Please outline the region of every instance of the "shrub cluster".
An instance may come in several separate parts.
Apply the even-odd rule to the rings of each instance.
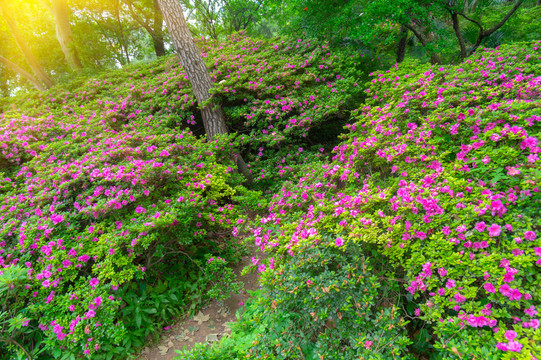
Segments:
[[[287,150],[321,124],[338,129],[342,126],[334,120],[349,117],[348,111],[362,94],[355,82],[362,75],[363,57],[341,51],[330,51],[324,43],[294,39],[255,40],[238,33],[224,43],[204,42],[199,43],[215,84],[214,97],[222,103],[230,130],[242,134],[236,137],[225,137],[210,143],[198,138],[203,128],[193,93],[181,66],[175,58],[160,59],[148,64],[138,64],[42,92],[0,102],[0,188],[0,266],[13,269],[18,276],[0,275],[17,292],[8,292],[2,311],[11,310],[1,328],[0,340],[9,341],[9,351],[30,351],[36,354],[44,348],[46,356],[85,356],[97,359],[127,352],[167,318],[165,313],[186,303],[182,298],[194,288],[189,281],[204,287],[201,278],[216,283],[208,274],[216,274],[229,279],[231,274],[217,266],[222,263],[204,261],[205,252],[215,255],[224,250],[233,255],[229,236],[241,213],[265,205],[257,193],[248,191],[240,185],[242,178],[233,171],[229,155],[235,146],[244,149],[261,148],[255,157],[254,170],[261,173],[262,186],[269,185],[267,173],[278,178],[291,176],[297,163],[305,161],[300,153]],[[272,170],[280,160],[284,170],[275,174]],[[27,280],[20,282],[20,269],[26,270]],[[198,274],[189,279],[180,279],[190,273],[187,268]],[[223,295],[211,289],[210,294],[219,297]],[[272,155],[282,147],[280,158]],[[177,279],[169,272],[176,270]]]
[[[333,160],[327,164],[306,167],[305,174],[299,181],[287,184],[272,198],[268,213],[252,231],[256,244],[269,255],[268,263],[257,263],[265,284],[275,300],[285,299],[283,304],[268,302],[265,309],[271,314],[281,307],[305,315],[317,308],[339,325],[342,320],[349,333],[341,339],[371,337],[376,328],[347,326],[347,317],[340,319],[329,311],[322,294],[314,297],[311,289],[324,286],[324,280],[314,281],[313,271],[325,271],[325,261],[332,261],[331,251],[350,255],[353,246],[370,259],[367,268],[392,289],[402,289],[389,300],[401,310],[392,316],[411,319],[408,329],[413,340],[421,327],[426,335],[424,344],[412,344],[408,351],[430,353],[438,358],[530,359],[541,355],[541,333],[539,328],[541,244],[540,170],[539,166],[541,107],[541,42],[484,50],[457,66],[439,66],[404,64],[373,75],[366,102],[356,112],[356,122],[347,126],[349,132],[334,150]],[[385,293],[373,291],[368,308],[377,310]],[[335,347],[345,355],[353,347],[349,344],[329,341],[326,348]],[[363,262],[345,259],[339,263],[342,270]],[[299,344],[305,339],[294,331],[289,338],[291,344]],[[317,258],[321,266],[311,267],[310,253],[321,251]],[[400,350],[409,342],[403,341],[393,345]],[[273,329],[285,336],[283,330],[277,324]],[[307,292],[301,297],[292,295],[302,291]],[[333,334],[342,334],[338,325]],[[291,271],[302,272],[292,276]]]

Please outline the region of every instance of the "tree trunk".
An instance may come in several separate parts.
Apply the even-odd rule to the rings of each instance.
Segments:
[[[5,98],[8,98],[10,95],[7,79],[4,80],[6,81],[2,81],[2,79],[0,79],[0,95]]]
[[[43,69],[31,51],[19,30],[17,25],[13,19],[10,15],[5,0],[0,0],[0,12],[7,23],[8,27],[18,46],[24,56],[26,61],[37,77],[45,86],[47,88],[51,87],[55,84],[49,77]]]
[[[29,81],[37,90],[44,91],[45,87],[33,76],[17,65],[6,58],[0,55],[0,62]]]
[[[130,60],[127,43],[124,32],[122,23],[120,17],[120,0],[116,0],[115,3],[115,18],[116,18],[119,29],[119,34],[118,38],[120,43],[120,46],[125,56],[127,65],[128,64],[130,64]]]
[[[184,17],[180,4],[175,0],[158,0],[167,25],[168,30],[172,38],[174,46],[193,89],[194,94],[199,104],[203,106],[201,111],[205,130],[209,140],[212,140],[215,135],[227,133],[224,117],[220,106],[202,105],[210,99],[209,91],[212,86],[211,78],[201,56],[200,52],[194,43],[189,29]]]
[[[69,20],[69,10],[66,0],[52,0],[52,4],[51,8],[56,24],[56,35],[61,47],[67,61],[74,70],[78,71],[82,69],[82,64],[77,51],[74,45],[72,32]]]
[[[514,5],[512,9],[508,12],[502,20],[491,28],[492,29],[485,30],[482,24],[478,21],[471,18],[464,13],[457,12],[464,18],[479,27],[479,34],[476,41],[471,49],[468,51],[467,56],[472,55],[475,51],[481,44],[483,40],[491,35],[504,25],[507,21],[516,11],[522,4],[524,0],[516,0]]]
[[[161,9],[170,35],[185,72],[192,86],[193,92],[197,101],[201,107],[201,113],[206,134],[209,141],[217,135],[228,133],[223,113],[220,105],[214,104],[210,104],[211,97],[209,92],[212,87],[212,82],[207,69],[199,51],[194,42],[183,13],[182,8],[177,0],[158,0]],[[243,174],[250,183],[251,176],[245,163],[240,154],[233,154],[239,172]]]
[[[465,42],[461,32],[460,27],[458,16],[457,12],[451,11],[451,15],[453,26],[454,31],[456,36],[459,43],[460,51],[460,56],[461,60],[464,60],[467,56],[467,51]]]
[[[153,25],[154,29],[154,35],[152,36],[153,44],[155,51],[156,57],[165,56],[165,50],[163,30],[163,15],[159,6],[158,0],[153,0],[154,14],[154,21]]]
[[[142,9],[135,4],[132,0],[122,0],[128,5],[128,9],[132,17],[148,32],[151,37],[156,56],[159,57],[165,55],[165,48],[163,34],[163,15],[159,6],[157,0],[153,0],[153,11],[154,15],[153,19],[153,23],[151,26],[150,22],[137,12],[143,13]]]
[[[412,32],[417,38],[421,44],[422,46],[426,48],[428,44],[428,42],[424,35],[415,28],[414,26],[405,24],[404,27]],[[433,64],[441,64],[441,58],[435,53],[431,53],[430,57],[432,65]]]
[[[404,26],[402,25],[400,29],[398,46],[397,51],[397,57],[396,62],[399,63],[403,62],[404,58],[405,58],[407,42],[408,34],[408,29]]]

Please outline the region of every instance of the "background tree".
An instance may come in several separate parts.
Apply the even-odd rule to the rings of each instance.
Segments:
[[[13,9],[8,5],[6,0],[0,0],[0,14],[6,22],[11,34],[17,45],[23,55],[26,62],[30,67],[38,79],[48,88],[54,85],[53,81],[45,71],[28,45],[13,16]]]
[[[41,0],[41,3],[50,11],[53,16],[55,21],[56,35],[59,43],[67,61],[74,70],[82,70],[82,64],[76,47],[73,38],[70,21],[70,10],[67,3],[67,0]]]
[[[243,30],[253,29],[257,25],[261,19],[260,11],[263,4],[262,0],[222,0],[221,9],[225,29],[229,34]]]
[[[147,31],[151,37],[155,53],[157,57],[166,55],[165,48],[163,26],[163,16],[157,0],[147,0],[138,2],[134,0],[122,0],[127,6],[129,13],[134,20]]]
[[[466,4],[456,0],[450,0],[447,4],[448,10],[451,16],[454,31],[460,47],[460,57],[463,59],[471,55],[482,43],[484,39],[489,37],[502,27],[524,2],[523,0],[518,0],[514,1],[514,4],[501,19],[499,22],[488,28],[479,19],[475,19],[475,13],[471,15],[467,13],[468,8]],[[459,15],[464,19],[478,27],[479,31],[475,41],[468,50],[466,42],[462,34],[461,25],[458,17]]]

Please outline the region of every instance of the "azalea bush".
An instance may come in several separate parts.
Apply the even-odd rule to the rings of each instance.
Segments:
[[[119,133],[100,120],[90,119],[83,125],[76,119],[60,116],[43,119],[10,116],[2,116],[2,133],[7,134],[0,146],[7,148],[1,193],[2,247],[0,262],[4,267],[25,266],[29,282],[19,293],[19,312],[25,313],[32,326],[45,335],[44,342],[46,348],[55,350],[54,356],[80,354],[98,358],[113,342],[120,343],[127,330],[118,312],[123,303],[117,289],[136,279],[144,280],[149,272],[163,271],[167,262],[181,258],[184,253],[196,254],[197,248],[225,237],[237,220],[239,212],[235,203],[241,179],[233,174],[223,142],[205,143],[189,133],[164,129],[158,121],[133,122]]]
[[[25,314],[25,335],[17,339],[35,355],[44,348],[48,357],[84,356],[98,359],[128,352],[153,330],[164,324],[165,318],[160,314],[187,305],[186,297],[195,305],[202,301],[201,293],[193,287],[207,288],[206,281],[214,284],[217,262],[205,263],[205,254],[234,258],[230,236],[239,230],[233,226],[247,213],[266,206],[259,193],[246,190],[228,157],[231,151],[251,151],[257,147],[266,149],[255,160],[253,168],[262,182],[259,188],[266,188],[269,179],[292,175],[298,163],[306,162],[305,153],[294,156],[279,151],[285,147],[298,149],[310,131],[323,124],[339,132],[352,107],[363,95],[356,82],[364,73],[363,56],[329,50],[325,43],[294,39],[255,40],[238,33],[223,43],[203,41],[199,43],[215,84],[214,99],[222,102],[229,130],[241,134],[207,142],[197,136],[204,135],[198,107],[182,67],[174,57],[112,71],[43,92],[27,94],[15,99],[0,100],[0,200],[0,264],[4,268],[19,266],[27,270],[28,281],[11,308],[18,314]],[[284,174],[274,174],[271,170],[283,157]],[[172,264],[180,278],[174,281],[167,271]],[[22,351],[11,343],[8,351]],[[136,305],[132,298],[145,299]],[[232,278],[225,267],[224,276]],[[184,279],[188,273],[198,275]]]
[[[415,337],[420,327],[428,329],[425,346],[409,348],[413,352],[429,353],[439,358],[529,359],[541,355],[539,320],[541,247],[540,231],[539,144],[541,113],[541,42],[478,51],[474,57],[457,66],[438,66],[403,64],[385,72],[375,72],[366,93],[369,97],[356,113],[357,122],[347,125],[349,132],[335,149],[333,161],[325,165],[306,166],[303,177],[286,185],[271,200],[268,213],[252,230],[256,245],[268,253],[268,262],[255,265],[264,273],[264,285],[286,297],[288,292],[279,286],[285,268],[305,256],[306,248],[356,246],[368,256],[382,256],[375,267],[388,284],[397,283],[400,290],[388,301],[402,309],[401,316],[410,319],[410,336]],[[298,290],[304,288],[310,276],[297,281]],[[302,338],[291,336],[292,344]],[[349,260],[339,264],[351,267]]]

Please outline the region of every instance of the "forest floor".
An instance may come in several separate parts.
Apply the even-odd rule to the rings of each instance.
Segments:
[[[249,296],[248,291],[252,291],[258,289],[258,273],[252,272],[245,275],[241,275],[242,270],[247,266],[251,264],[250,255],[246,255],[232,268],[238,279],[244,283],[244,290],[239,294],[234,294],[227,300],[220,302],[214,300],[205,306],[195,315],[189,318],[185,318],[180,320],[167,331],[163,333],[158,343],[145,347],[141,353],[137,360],[171,360],[178,356],[174,349],[191,349],[197,343],[204,343],[216,341],[230,332],[229,323],[236,321],[236,313],[246,301]]]

